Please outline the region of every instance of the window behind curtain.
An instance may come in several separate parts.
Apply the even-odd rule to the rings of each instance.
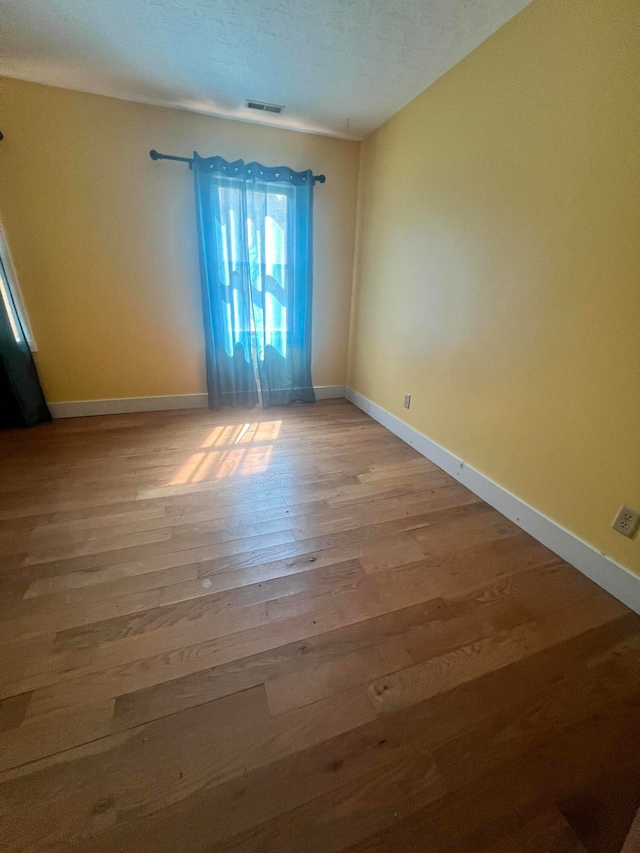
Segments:
[[[262,257],[261,246],[256,240],[256,225],[249,214],[247,218],[247,227],[250,265],[264,266],[264,276],[259,276],[254,269],[250,279],[264,289],[264,312],[258,301],[254,308],[255,323],[264,330],[264,346],[273,346],[285,359],[287,355],[287,299],[288,279],[287,252],[288,196],[280,189],[268,188],[265,194],[266,198],[264,224],[258,223],[258,227],[264,227],[264,257]]]
[[[17,281],[3,228],[0,223],[0,298],[7,313],[16,342],[26,341],[32,351],[36,351],[35,342],[32,335],[26,312]]]

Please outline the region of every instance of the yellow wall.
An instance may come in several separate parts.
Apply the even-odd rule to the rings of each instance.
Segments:
[[[192,151],[303,169],[326,173],[327,183],[315,186],[315,255],[313,375],[315,385],[344,384],[345,379],[359,144],[38,85],[4,78],[0,83],[4,140],[0,145],[0,212],[38,349],[36,359],[46,397],[54,401],[197,393],[205,390],[202,328],[192,176],[187,166],[149,160],[149,149],[190,156]]]
[[[364,142],[362,151],[357,269],[350,353],[350,385],[625,566],[640,571],[640,538],[629,541],[610,529],[612,518],[623,501],[640,509],[640,52],[637,45],[640,5],[636,0],[537,0]],[[402,409],[403,392],[413,393],[411,410]]]

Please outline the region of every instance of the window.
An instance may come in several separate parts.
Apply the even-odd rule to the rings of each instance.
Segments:
[[[16,342],[26,340],[32,352],[36,351],[36,345],[30,329],[26,312],[17,281],[3,228],[0,224],[0,297],[8,314],[9,320]]]
[[[251,279],[259,293],[253,307],[253,317],[263,331],[262,346],[273,346],[285,359],[287,355],[287,289],[289,285],[287,259],[288,250],[287,241],[288,199],[284,192],[262,187],[264,194],[261,198],[261,203],[253,213],[256,221],[249,215],[247,222],[248,248]]]

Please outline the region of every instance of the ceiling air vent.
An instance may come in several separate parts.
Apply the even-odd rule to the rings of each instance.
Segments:
[[[262,102],[251,100],[246,100],[246,107],[248,108],[277,114],[281,113],[284,108],[283,106],[279,105]]]

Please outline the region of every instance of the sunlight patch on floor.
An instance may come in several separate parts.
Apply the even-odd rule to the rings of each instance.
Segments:
[[[207,435],[198,451],[192,454],[173,476],[169,485],[183,485],[201,482],[206,479],[218,480],[239,475],[245,476],[263,473],[268,469],[273,449],[273,444],[279,437],[282,421],[273,421],[217,426]]]

